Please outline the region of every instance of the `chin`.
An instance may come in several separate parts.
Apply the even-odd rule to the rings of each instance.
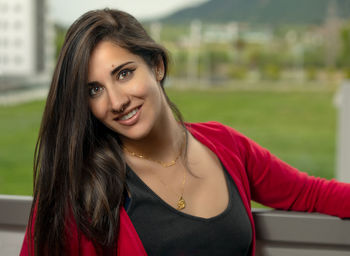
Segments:
[[[138,127],[132,127],[135,129],[130,129],[122,131],[116,131],[117,133],[126,138],[130,140],[141,140],[147,137],[150,132],[151,129],[150,128]]]
[[[124,137],[130,140],[135,140],[135,141],[144,139],[144,138],[148,136],[145,134],[134,134],[126,133],[124,134],[120,134]]]

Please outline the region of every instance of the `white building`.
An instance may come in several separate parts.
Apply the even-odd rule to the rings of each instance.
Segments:
[[[48,74],[52,69],[54,55],[53,38],[54,32],[52,23],[48,17],[48,8],[46,0],[0,0],[0,77],[28,77],[32,78],[44,74]]]

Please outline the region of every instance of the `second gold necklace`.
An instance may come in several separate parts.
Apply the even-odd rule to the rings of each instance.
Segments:
[[[148,157],[144,155],[131,151],[125,147],[124,146],[124,151],[131,155],[132,156],[139,158],[144,159],[155,162],[161,165],[162,167],[167,168],[176,164],[177,161],[181,155],[183,151],[184,145],[185,147],[186,137],[186,132],[183,132],[184,136],[182,144],[179,153],[174,160],[173,160],[169,162],[164,162],[160,160],[156,160]],[[184,172],[182,184],[182,191],[177,203],[177,208],[178,210],[182,210],[186,207],[186,203],[183,196],[184,195],[184,191],[186,180],[186,168],[184,168]],[[162,181],[160,182],[168,188],[168,186]]]

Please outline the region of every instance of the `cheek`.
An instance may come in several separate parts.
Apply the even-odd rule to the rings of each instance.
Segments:
[[[157,95],[158,93],[159,86],[152,73],[151,72],[147,70],[143,70],[143,72],[130,82],[133,84],[129,87],[130,89],[129,93],[133,95],[141,97]]]
[[[99,100],[92,100],[89,102],[89,106],[92,113],[95,117],[101,121],[103,121],[104,118],[106,114],[105,108],[103,103],[98,101]]]
[[[134,96],[142,98],[146,95],[148,94],[149,86],[149,81],[145,79],[139,79],[131,82],[131,86],[128,86],[128,90],[127,94],[131,95],[129,96]]]

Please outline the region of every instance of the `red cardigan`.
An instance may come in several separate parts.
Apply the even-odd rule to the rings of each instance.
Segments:
[[[222,162],[232,177],[237,187],[249,217],[253,233],[252,256],[255,255],[255,229],[249,201],[253,200],[273,208],[298,211],[318,212],[336,216],[343,218],[350,217],[350,184],[342,183],[334,180],[328,181],[324,179],[312,177],[288,165],[248,138],[231,128],[215,122],[187,124],[188,129],[195,138],[215,153]],[[120,209],[120,226],[118,242],[118,255],[123,256],[131,255],[136,256],[147,255],[140,239],[133,225],[124,208]],[[71,255],[98,255],[92,243],[83,235],[78,235],[77,227],[73,223],[69,232],[69,251]],[[20,256],[28,255],[28,243],[27,236],[25,236]]]

